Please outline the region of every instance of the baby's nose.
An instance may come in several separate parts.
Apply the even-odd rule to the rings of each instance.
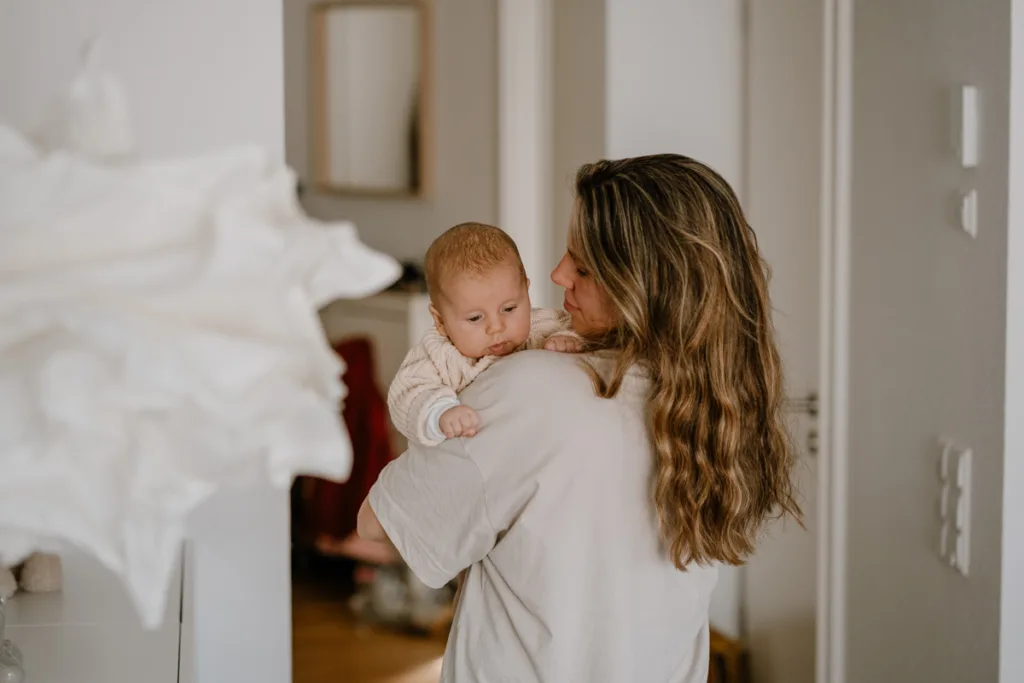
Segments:
[[[499,317],[497,318],[490,318],[488,325],[488,332],[491,334],[497,334],[504,331],[505,327],[504,321]]]

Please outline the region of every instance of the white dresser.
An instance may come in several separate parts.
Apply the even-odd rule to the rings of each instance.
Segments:
[[[379,389],[386,395],[392,380],[409,350],[433,324],[429,309],[429,299],[426,294],[397,292],[386,292],[375,296],[357,300],[339,300],[321,310],[321,320],[328,338],[333,343],[348,337],[365,335],[374,342],[376,363],[376,378]],[[392,426],[392,444],[396,453],[405,450],[406,441]]]
[[[172,581],[164,620],[156,630],[148,631],[144,629],[124,588],[115,576],[91,557],[79,552],[64,553],[64,584],[62,592],[50,594],[17,593],[6,606],[6,636],[22,650],[27,683],[178,683],[182,575],[179,568]]]
[[[284,653],[266,652],[266,664],[259,661],[266,647],[244,655],[253,639],[241,626],[260,623],[266,613],[261,604],[288,600],[288,593],[265,595],[256,586],[288,584],[286,493],[242,492],[221,494],[198,510],[185,551],[188,561],[180,563],[170,586],[165,617],[157,630],[145,631],[121,582],[95,560],[81,552],[64,553],[64,587],[60,593],[38,595],[19,593],[6,605],[7,635],[24,654],[27,683],[220,683],[228,671],[236,671],[241,657],[265,674],[265,680],[287,680],[287,669],[270,675],[275,665],[289,666],[288,643],[283,643]],[[375,342],[377,383],[384,393],[409,349],[432,325],[426,294],[385,293],[365,299],[337,301],[320,312],[325,331],[332,343],[351,336],[366,335]],[[206,655],[196,658],[196,628],[203,629]],[[280,547],[280,556],[261,558],[260,551],[267,546]],[[394,431],[392,444],[398,452],[405,449],[405,440]],[[206,590],[196,590],[197,569],[206,576]],[[204,549],[204,559],[195,560],[197,544]],[[269,611],[275,614],[287,609],[286,603]],[[280,543],[268,543],[266,536],[280,537]],[[200,662],[207,675],[195,675]]]

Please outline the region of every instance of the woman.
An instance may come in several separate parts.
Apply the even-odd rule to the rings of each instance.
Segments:
[[[674,154],[583,165],[576,179],[577,199],[566,252],[551,278],[562,287],[574,328],[598,350],[584,357],[538,351],[515,354],[486,371],[461,397],[479,412],[483,429],[472,439],[450,440],[435,448],[413,448],[386,468],[360,512],[360,534],[391,541],[421,580],[438,587],[469,566],[446,654],[442,681],[449,683],[520,682],[583,683],[704,683],[709,663],[708,607],[719,563],[740,564],[752,552],[759,528],[774,514],[799,515],[790,480],[793,461],[782,416],[782,376],[770,315],[767,270],[733,191],[719,175],[700,163]]]

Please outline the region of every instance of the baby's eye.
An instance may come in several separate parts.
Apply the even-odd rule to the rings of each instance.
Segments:
[[[482,316],[478,315],[474,315],[476,316],[472,316],[467,319],[470,322],[479,322],[482,318]]]
[[[504,308],[504,312],[509,313],[513,312],[519,307],[514,305],[512,306]]]

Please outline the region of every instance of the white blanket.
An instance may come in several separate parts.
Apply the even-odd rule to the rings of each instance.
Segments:
[[[397,262],[362,245],[351,224],[323,224],[309,219],[294,200],[294,174],[256,148],[233,150],[201,158],[159,163],[96,163],[79,154],[39,151],[10,127],[0,125],[0,562],[12,563],[33,550],[67,542],[86,549],[123,578],[147,627],[158,625],[188,512],[221,487],[265,479],[283,487],[299,472],[344,479],[351,467],[351,447],[339,415],[341,364],[332,352],[319,325],[317,309],[331,299],[373,294],[399,277]]]

